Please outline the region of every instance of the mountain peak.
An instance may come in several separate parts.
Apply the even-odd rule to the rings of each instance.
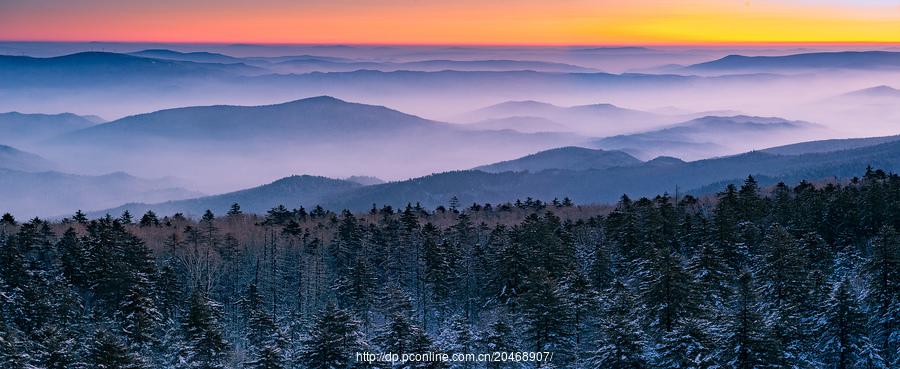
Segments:
[[[599,169],[640,164],[641,161],[626,153],[621,151],[584,148],[584,147],[567,146],[542,151],[519,158],[474,168],[476,170],[494,173],[511,171],[516,172],[526,171],[531,173],[549,169],[578,170]]]
[[[890,86],[884,85],[880,85],[872,87],[849,92],[844,94],[844,96],[850,96],[873,97],[900,97],[900,90],[894,88]]]

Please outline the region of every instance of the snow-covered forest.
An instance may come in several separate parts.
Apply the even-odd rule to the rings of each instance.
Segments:
[[[900,356],[900,176],[869,169],[860,179],[838,184],[816,183],[760,188],[751,177],[741,186],[729,186],[711,198],[663,195],[649,199],[623,199],[614,206],[580,206],[566,199],[543,202],[529,199],[510,204],[448,204],[437,209],[375,207],[365,214],[278,206],[263,216],[242,213],[237,203],[228,214],[208,213],[196,221],[176,214],[124,214],[89,220],[82,212],[61,221],[25,220],[6,214],[0,222],[0,368],[356,368],[376,366],[402,368],[899,368]],[[365,363],[357,361],[356,352],[406,353],[553,352],[550,362]]]

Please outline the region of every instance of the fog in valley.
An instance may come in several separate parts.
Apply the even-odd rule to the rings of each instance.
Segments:
[[[129,203],[157,203],[225,193],[259,186],[297,174],[339,179],[364,175],[392,182],[512,160],[546,150],[571,146],[624,153],[633,158],[598,170],[639,167],[661,163],[652,159],[662,156],[682,163],[740,154],[804,141],[900,135],[900,50],[890,47],[835,46],[733,47],[508,47],[233,45],[78,43],[6,43],[0,43],[0,143],[9,149],[0,150],[0,210],[31,216],[60,216],[78,209],[101,211]],[[53,191],[70,191],[63,202],[40,194]],[[443,198],[433,191],[415,201]],[[572,170],[551,165],[540,170]],[[703,185],[731,179],[715,177]]]

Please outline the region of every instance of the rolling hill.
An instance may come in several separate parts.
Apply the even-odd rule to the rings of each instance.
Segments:
[[[791,121],[780,118],[758,117],[738,115],[729,117],[709,116],[696,119],[659,129],[641,133],[608,137],[594,141],[594,146],[602,149],[623,150],[641,158],[647,159],[661,155],[674,156],[693,160],[716,156],[732,154],[769,146],[773,143],[797,142],[797,138],[814,138],[822,133],[823,128],[811,123],[800,121]]]
[[[608,151],[577,147],[564,147],[539,152],[521,158],[478,167],[472,169],[491,173],[508,172],[506,171],[518,172],[525,171],[534,173],[550,169],[576,170],[603,169],[614,167],[636,165],[643,162],[626,153],[619,151]]]
[[[208,209],[218,214],[223,214],[235,203],[239,203],[245,212],[258,213],[264,213],[271,208],[270,204],[281,204],[295,208],[304,205],[321,203],[327,196],[345,192],[352,189],[363,187],[360,183],[351,181],[304,175],[287,177],[259,187],[228,193],[191,199],[172,201],[156,204],[132,203],[126,204],[117,208],[97,212],[98,216],[106,213],[119,214],[126,209],[135,214],[141,214],[149,210],[162,214],[172,214],[178,212],[191,216],[200,216]]]
[[[56,165],[44,158],[34,154],[22,151],[6,145],[0,145],[0,169],[4,169],[27,172],[34,172],[47,171],[55,169]]]
[[[666,122],[673,123],[673,118],[637,110],[623,108],[610,104],[595,104],[564,107],[543,102],[527,100],[529,101],[510,101],[486,107],[460,115],[456,119],[463,122],[494,121],[502,120],[511,121],[515,117],[532,117],[544,119],[557,124],[547,126],[543,131],[556,131],[560,129],[557,123],[567,127],[567,131],[590,135],[600,135],[621,132],[636,131]]]
[[[895,69],[900,68],[900,52],[876,51],[843,51],[839,52],[826,52],[808,53],[779,56],[753,56],[731,55],[712,61],[690,65],[683,70],[687,71],[702,71],[753,72],[797,71],[823,69],[853,69],[862,70]]]
[[[480,130],[512,130],[525,133],[554,132],[563,132],[570,131],[570,128],[566,126],[545,118],[540,117],[518,116],[512,116],[504,118],[488,119],[463,125],[466,128]]]
[[[21,56],[0,55],[0,88],[61,86],[94,87],[98,84],[147,83],[151,84],[173,79],[202,79],[235,75],[245,75],[260,74],[259,68],[238,64],[203,63],[147,58],[124,54],[104,52],[82,52],[58,57],[40,58]]]
[[[146,202],[158,202],[173,199],[197,197],[199,193],[181,188],[177,182],[171,179],[142,179],[123,173],[114,173],[98,176],[76,175],[52,171],[38,172],[28,172],[0,168],[0,212],[10,212],[22,217],[51,216],[70,214],[79,209],[92,210],[107,208],[127,202],[141,201]]]
[[[762,150],[761,151],[774,154],[785,155],[796,155],[812,153],[820,153],[837,151],[853,149],[877,145],[890,142],[900,141],[900,134],[894,136],[872,137],[861,138],[833,139],[805,142],[774,147]]]
[[[280,62],[270,66],[274,70],[291,73],[330,72],[350,72],[360,70],[374,70],[387,72],[400,71],[423,71],[427,72],[451,70],[456,71],[533,71],[555,73],[580,73],[597,72],[597,70],[569,64],[538,61],[516,60],[427,60],[404,62],[388,62],[324,59],[316,57],[296,58]]]
[[[95,120],[90,117],[84,117],[69,113],[57,114],[26,114],[15,112],[0,113],[0,143],[15,144],[37,142],[63,134],[92,126],[96,124]]]
[[[224,105],[178,108],[131,116],[71,133],[59,138],[56,142],[69,144],[115,142],[122,145],[131,145],[135,140],[142,141],[160,139],[170,143],[183,141],[192,143],[197,140],[207,141],[265,139],[275,141],[316,140],[338,137],[342,138],[389,135],[399,131],[421,129],[450,130],[450,125],[427,120],[379,106],[351,103],[327,96],[319,96],[280,104],[260,106],[228,106]]]
[[[765,186],[781,180],[790,183],[804,179],[847,178],[858,175],[868,166],[894,171],[900,170],[900,140],[871,146],[832,152],[791,155],[779,155],[756,151],[733,156],[687,162],[672,158],[658,158],[642,164],[597,169],[577,170],[548,169],[540,172],[508,172],[492,173],[476,170],[446,172],[407,180],[363,187],[348,185],[330,194],[323,194],[313,191],[280,200],[285,205],[310,207],[319,204],[331,209],[349,209],[362,211],[370,208],[373,204],[398,206],[418,202],[427,207],[446,205],[452,197],[457,197],[462,204],[490,202],[494,203],[512,201],[529,197],[546,200],[569,197],[579,203],[613,203],[624,193],[633,197],[654,195],[665,192],[674,193],[676,186],[683,192],[703,193],[722,190],[709,185],[741,181],[748,175],[755,175]],[[110,211],[157,209],[166,212],[195,212],[208,205],[186,206],[192,202],[175,202],[166,204],[131,204]],[[247,198],[267,199],[264,195],[255,196],[256,191],[269,192],[264,186],[240,191]],[[244,208],[267,209],[280,204],[275,202],[255,203],[240,203]]]
[[[187,61],[201,63],[215,63],[230,64],[245,63],[244,59],[232,57],[227,55],[217,53],[205,52],[182,52],[166,49],[148,49],[130,53],[129,55],[148,58],[183,61]]]
[[[60,136],[47,142],[41,154],[73,170],[109,172],[123,170],[145,177],[175,176],[206,185],[198,188],[207,193],[226,192],[282,177],[286,173],[313,173],[338,178],[354,175],[380,176],[387,178],[406,178],[463,167],[472,167],[524,155],[549,148],[581,144],[587,139],[572,134],[546,133],[529,134],[509,131],[481,131],[425,119],[380,106],[352,103],[325,96],[266,106],[205,106],[171,109],[127,117]],[[239,162],[241,166],[241,176],[234,173]]]

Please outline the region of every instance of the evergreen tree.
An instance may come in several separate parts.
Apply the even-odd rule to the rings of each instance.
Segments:
[[[4,213],[0,219],[0,225],[16,226],[17,224],[15,217],[12,214],[8,213]]]
[[[225,339],[221,327],[218,322],[218,305],[207,297],[204,293],[195,289],[190,298],[190,305],[183,319],[182,328],[185,344],[180,353],[180,361],[186,363],[189,368],[208,369],[226,368],[229,346]]]
[[[681,318],[672,331],[665,334],[656,350],[657,354],[655,367],[662,369],[708,369],[722,367],[716,360],[714,345],[715,341],[711,334],[715,329],[707,322],[693,318]]]
[[[31,357],[27,351],[24,343],[17,332],[15,332],[8,327],[2,319],[0,319],[0,368],[9,369],[31,369],[35,367],[30,365]]]
[[[482,352],[488,353],[501,352],[513,352],[517,350],[519,346],[516,342],[512,327],[498,319],[488,327],[488,331],[481,335],[479,342]],[[491,369],[498,369],[503,367],[507,363],[499,362],[490,362],[485,365]]]
[[[892,226],[884,226],[872,244],[872,254],[865,266],[868,277],[867,299],[872,310],[871,312],[873,333],[871,338],[879,347],[885,362],[892,364],[900,365],[900,310],[900,237]]]
[[[87,224],[88,220],[86,215],[79,209],[80,210],[77,210],[73,217],[74,221],[80,224]]]
[[[122,224],[124,224],[129,225],[133,223],[133,217],[131,213],[126,209],[127,210],[124,210],[119,219]]]
[[[638,323],[636,305],[633,297],[624,284],[616,280],[605,294],[606,305],[603,309],[603,313],[599,321],[599,331],[600,337],[596,351],[592,355],[591,361],[594,368],[625,369],[636,369],[645,368],[647,364],[645,348],[646,344],[643,331]]]
[[[227,211],[227,216],[232,217],[240,215],[243,213],[239,204],[237,203],[233,203],[230,207],[228,213]]]
[[[158,342],[159,327],[163,318],[156,307],[151,283],[145,276],[141,276],[137,282],[132,284],[120,304],[118,311],[119,319],[122,325],[122,329],[132,352],[148,354]]]
[[[156,214],[152,210],[148,210],[141,218],[139,222],[139,226],[141,227],[160,226],[160,222]]]
[[[346,311],[337,308],[330,303],[319,315],[309,333],[309,337],[303,341],[303,350],[300,356],[301,363],[308,369],[342,369],[359,367],[355,357],[355,353],[364,351],[366,347],[358,328],[358,322]]]
[[[528,281],[531,287],[523,299],[522,306],[522,316],[524,341],[530,350],[538,352],[555,351],[555,363],[566,365],[571,360],[572,346],[572,326],[573,308],[569,301],[565,299],[557,285],[545,272],[540,271]]]
[[[837,283],[830,299],[826,304],[822,320],[820,343],[819,347],[822,353],[822,362],[828,367],[839,369],[864,368],[864,364],[878,364],[877,368],[882,366],[880,357],[873,354],[866,330],[866,318],[860,307],[858,297],[847,279]]]
[[[449,324],[446,324],[440,335],[437,346],[444,352],[449,354],[458,353],[464,354],[476,352],[477,339],[473,331],[471,326],[464,316],[459,315],[450,320]],[[475,363],[469,362],[455,362],[450,365],[451,368],[472,368]]]
[[[134,357],[127,349],[125,345],[109,332],[104,330],[100,330],[95,335],[94,340],[90,354],[89,363],[92,368],[105,369],[128,369],[139,368],[138,362]]]
[[[587,344],[595,342],[597,339],[590,334],[593,330],[593,323],[596,318],[596,313],[599,306],[598,301],[598,295],[589,282],[587,278],[584,274],[578,272],[574,272],[561,282],[560,293],[567,302],[570,307],[571,319],[571,327],[575,360],[580,360],[582,357],[582,351],[587,349]]]
[[[739,278],[734,296],[734,301],[731,307],[731,318],[725,330],[725,342],[720,362],[726,363],[731,367],[737,369],[750,369],[763,368],[777,362],[768,328],[760,311],[761,306],[757,299],[751,273],[743,273]]]
[[[666,332],[671,332],[677,320],[681,317],[688,314],[692,307],[691,285],[692,279],[684,269],[680,256],[667,247],[655,252],[651,259],[639,266],[638,277],[641,281],[639,288],[642,302],[649,310],[650,326]]]

